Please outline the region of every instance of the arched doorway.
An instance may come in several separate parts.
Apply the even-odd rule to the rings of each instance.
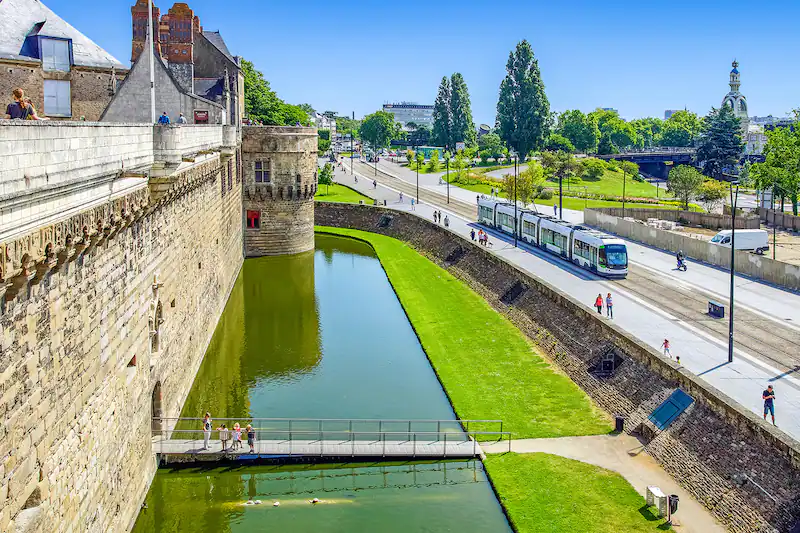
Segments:
[[[163,423],[160,417],[163,417],[162,402],[162,393],[161,384],[159,380],[153,388],[151,404],[152,432],[161,432],[163,429]]]

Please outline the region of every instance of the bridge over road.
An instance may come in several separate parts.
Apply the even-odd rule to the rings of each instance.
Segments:
[[[595,157],[605,160],[609,160],[613,159],[631,161],[639,165],[640,169],[645,173],[658,178],[666,178],[671,167],[675,165],[692,164],[696,153],[696,149],[688,147],[652,147],[648,148],[628,151],[616,154],[598,155]]]
[[[325,462],[347,460],[391,461],[417,459],[459,459],[481,457],[483,452],[477,440],[497,442],[507,440],[510,445],[511,433],[502,430],[503,422],[498,420],[383,420],[361,419],[254,419],[250,418],[213,420],[207,449],[201,418],[153,418],[152,448],[162,464],[182,463],[246,461],[270,462],[280,461]],[[232,426],[238,422],[242,428],[241,447],[233,448]],[[254,452],[249,449],[246,427],[249,423],[255,431]],[[223,445],[220,428],[224,423],[231,438]]]

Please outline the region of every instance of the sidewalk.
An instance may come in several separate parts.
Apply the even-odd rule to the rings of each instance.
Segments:
[[[628,434],[573,437],[511,440],[512,451],[518,453],[532,453],[539,452],[552,454],[588,463],[619,473],[629,482],[640,495],[645,496],[647,486],[657,486],[666,494],[677,494],[680,499],[678,511],[673,521],[673,529],[680,532],[693,533],[723,532],[727,530],[716,521],[712,514],[681,487],[643,450],[643,445],[635,438]],[[490,454],[504,453],[508,451],[508,443],[504,441],[482,446],[484,452]]]
[[[691,324],[663,311],[651,302],[628,293],[613,281],[602,278],[542,251],[525,245],[515,248],[512,239],[500,233],[489,230],[492,252],[515,264],[530,275],[543,279],[590,307],[598,294],[614,293],[614,320],[621,327],[658,351],[665,337],[671,340],[673,354],[681,356],[681,362],[685,367],[759,416],[763,414],[762,391],[771,383],[776,389],[776,412],[779,428],[795,439],[800,439],[800,381],[740,350],[736,350],[733,364],[727,362],[727,342],[700,331]],[[410,199],[407,195],[401,204],[397,192],[380,185],[373,190],[373,177],[365,175],[355,184],[348,167],[347,174],[337,170],[334,180],[349,186],[370,197],[387,201],[387,207],[411,212]],[[479,228],[477,224],[459,217],[443,206],[434,206],[449,216],[451,230],[469,239],[470,230]],[[415,214],[432,221],[434,207],[423,203],[416,206]],[[469,195],[475,201],[475,193],[451,186],[451,196]],[[710,271],[709,276],[719,276],[719,271],[693,264],[690,268],[700,273],[704,269]],[[756,307],[743,289],[736,301]],[[420,186],[441,191],[438,185],[423,182],[423,175],[420,175]],[[707,288],[717,281],[697,281]],[[761,291],[761,286],[752,290]],[[438,178],[427,177],[438,182]]]

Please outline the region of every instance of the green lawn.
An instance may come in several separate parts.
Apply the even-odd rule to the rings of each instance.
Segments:
[[[504,429],[514,433],[513,438],[550,437],[608,433],[612,429],[608,417],[593,405],[587,395],[564,375],[557,372],[535,352],[527,338],[508,320],[462,282],[400,241],[384,236],[355,230],[321,227],[320,231],[359,238],[372,244],[430,360],[450,398],[458,417],[464,419],[500,419],[504,421]]]
[[[592,208],[615,207],[622,207],[622,202],[576,198],[563,196],[563,207],[567,209],[583,211],[585,207]],[[675,205],[660,204],[640,203],[626,202],[626,208],[674,209],[677,209]],[[558,204],[558,197],[556,196],[550,200],[536,200],[535,204],[550,207],[550,211],[544,211],[549,214],[552,209],[553,203]],[[692,210],[697,210],[691,206]]]
[[[372,204],[373,200],[346,186],[335,183],[329,186],[320,185],[314,199],[321,201],[328,202],[358,203],[361,200],[368,204]]]
[[[584,533],[604,533],[615,532],[636,533],[655,532],[669,528],[646,507],[645,501],[625,479],[617,473],[577,461],[543,453],[523,454],[508,453],[500,455],[488,455],[484,464],[517,533],[579,532]]]
[[[569,182],[563,181],[563,188],[565,192],[572,191],[621,196],[623,192],[623,173],[607,170],[603,176],[596,180],[589,180],[581,178],[572,178]],[[647,182],[640,182],[636,181],[628,174],[625,180],[625,191],[626,197],[635,197],[656,198],[656,193],[658,192],[658,198],[668,196],[664,186],[661,186],[659,191],[657,191],[657,187]],[[558,179],[548,180],[548,186],[558,188]]]

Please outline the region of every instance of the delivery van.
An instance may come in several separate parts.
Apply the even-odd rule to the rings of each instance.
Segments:
[[[769,250],[768,232],[760,229],[742,229],[735,232],[735,246],[736,250],[752,251],[756,253],[761,254]],[[731,247],[731,230],[722,230],[711,239],[712,244],[729,248]]]

